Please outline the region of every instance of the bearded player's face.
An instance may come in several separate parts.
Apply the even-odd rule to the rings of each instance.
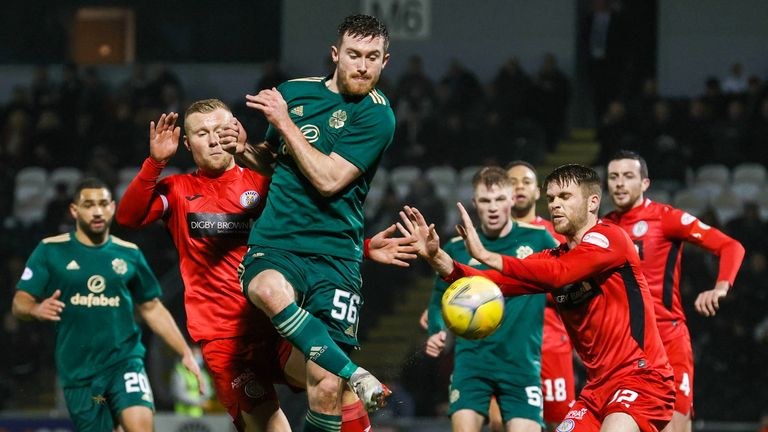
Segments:
[[[515,165],[507,171],[508,176],[511,180],[514,192],[513,198],[514,200],[514,211],[519,214],[525,214],[534,206],[540,195],[539,189],[536,180],[536,175],[531,169],[524,165]]]
[[[589,211],[588,202],[588,198],[585,194],[583,188],[575,182],[571,182],[566,184],[558,184],[555,182],[550,182],[547,186],[546,194],[552,223],[556,232],[567,237],[572,237],[587,224]]]
[[[332,59],[336,65],[335,78],[339,91],[342,95],[353,96],[363,96],[369,93],[377,83],[389,57],[384,48],[385,40],[380,37],[356,37],[345,34],[338,47],[332,47]]]
[[[607,180],[608,190],[614,205],[622,212],[626,211],[642,203],[643,197],[643,193],[649,188],[650,180],[641,176],[641,166],[639,160],[629,159],[617,159],[609,162],[607,170]]]
[[[103,188],[88,188],[82,189],[78,197],[70,206],[71,215],[76,219],[77,228],[88,236],[91,237],[103,235],[108,232],[115,210],[115,203],[109,191]]]

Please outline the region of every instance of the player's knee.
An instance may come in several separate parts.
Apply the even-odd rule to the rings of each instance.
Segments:
[[[285,279],[279,272],[271,270],[267,270],[260,273],[250,281],[247,292],[250,300],[259,308],[271,316],[277,313],[285,307],[291,301],[293,301],[292,289]]]
[[[329,376],[320,380],[308,389],[310,408],[315,411],[331,414],[340,410],[342,387],[340,380],[334,376]]]

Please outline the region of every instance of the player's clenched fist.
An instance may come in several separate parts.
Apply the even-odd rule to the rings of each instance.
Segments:
[[[425,352],[428,356],[433,357],[437,357],[441,354],[445,347],[446,343],[447,334],[445,330],[441,330],[428,338],[425,348]]]
[[[240,154],[244,152],[247,139],[247,133],[245,129],[237,119],[233,117],[231,121],[223,126],[219,133],[219,144],[224,150],[234,155]]]
[[[695,302],[695,307],[698,313],[706,317],[711,317],[716,315],[716,313],[719,308],[719,300],[727,295],[729,288],[729,283],[726,281],[721,281],[716,284],[715,288],[700,293]]]

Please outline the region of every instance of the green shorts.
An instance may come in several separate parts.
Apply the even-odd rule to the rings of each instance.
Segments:
[[[63,388],[63,393],[70,416],[78,431],[92,431],[96,432],[111,431],[119,422],[119,416],[123,409],[134,406],[145,406],[154,411],[153,394],[141,359],[130,359],[114,366],[93,379],[89,386]]]
[[[325,255],[315,255],[299,254],[269,247],[251,246],[244,258],[240,278],[245,291],[250,281],[263,271],[271,269],[280,272],[292,286],[296,292],[298,305],[322,321],[326,326],[332,339],[341,344],[350,347],[358,347],[357,333],[360,309],[363,303],[361,291],[362,283],[359,262]]]
[[[515,375],[496,372],[483,372],[476,369],[471,371],[464,371],[456,369],[452,376],[449,396],[450,406],[448,412],[449,416],[462,409],[470,409],[488,418],[489,405],[492,395],[496,397],[504,423],[514,418],[521,418],[533,420],[544,426],[543,419],[543,404],[540,377],[522,377]]]

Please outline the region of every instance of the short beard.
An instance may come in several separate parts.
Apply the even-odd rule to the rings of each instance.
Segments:
[[[78,218],[77,223],[78,228],[85,236],[89,238],[93,244],[100,244],[104,242],[106,237],[109,233],[110,221],[105,220],[105,229],[101,232],[96,232],[92,230],[89,224],[82,219]]]
[[[526,215],[534,205],[534,201],[533,200],[529,200],[527,205],[521,207],[516,205],[513,206],[512,211],[515,215],[522,216]]]
[[[364,90],[353,90],[353,86],[350,79],[346,76],[339,74],[337,81],[337,86],[341,95],[348,96],[357,97],[364,96],[371,92],[377,83],[379,79],[373,77],[363,89]]]

